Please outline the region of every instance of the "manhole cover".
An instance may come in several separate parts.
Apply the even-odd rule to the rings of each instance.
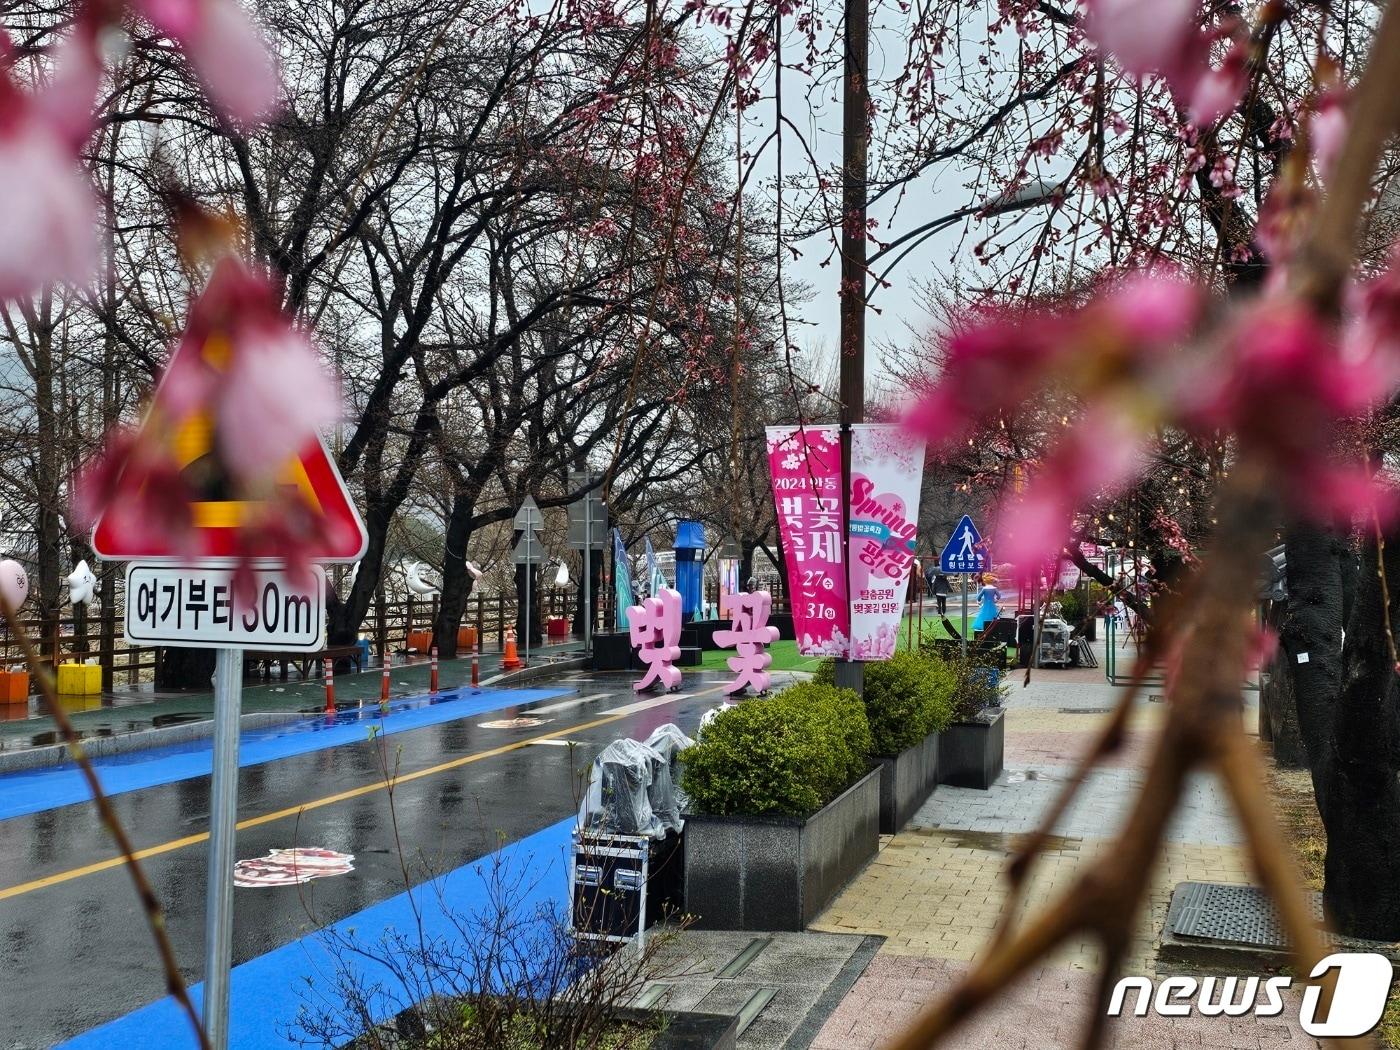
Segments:
[[[1179,885],[1173,894],[1167,921],[1168,930],[1179,936],[1272,948],[1284,948],[1288,945],[1274,903],[1262,889],[1254,886],[1187,882]],[[1321,923],[1322,911],[1320,895],[1311,894],[1315,917]]]
[[[506,729],[527,728],[541,725],[554,720],[528,717],[518,717],[510,719],[502,719],[479,723],[480,728],[497,729]]]

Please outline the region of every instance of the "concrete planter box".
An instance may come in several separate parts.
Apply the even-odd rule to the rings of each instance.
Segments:
[[[822,809],[808,817],[685,815],[685,911],[696,917],[696,928],[762,931],[802,931],[879,850],[880,770],[875,768]]]
[[[1004,764],[1004,709],[998,707],[985,709],[975,721],[952,723],[939,736],[939,782],[949,785],[987,790],[1002,772]]]
[[[893,757],[878,757],[881,775],[880,786],[880,833],[893,835],[903,828],[932,793],[939,782],[940,735],[935,731],[918,744]]]

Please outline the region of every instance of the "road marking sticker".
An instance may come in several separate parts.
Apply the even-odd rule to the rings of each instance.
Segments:
[[[321,848],[295,848],[291,849],[271,849],[265,857],[237,861],[234,870],[234,885],[243,888],[259,888],[297,885],[316,879],[346,874],[354,870],[354,855]]]
[[[585,723],[559,729],[520,741],[516,741],[415,771],[398,775],[390,782],[381,780],[317,799],[240,821],[237,825],[239,831],[302,815],[309,811],[385,790],[390,784],[394,786],[466,766],[473,763],[515,751],[547,739],[563,738],[620,720],[629,713],[722,691],[724,685],[717,686],[694,694],[669,694],[622,707]],[[9,887],[0,890],[0,900],[12,898],[89,875],[124,866],[124,857],[117,855],[107,859]],[[208,831],[186,836],[134,851],[135,859],[142,860],[208,841]]]

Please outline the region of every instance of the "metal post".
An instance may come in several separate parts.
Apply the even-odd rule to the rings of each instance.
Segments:
[[[591,644],[593,621],[591,568],[591,488],[584,493],[584,520],[585,541],[583,559],[584,570],[583,575],[584,600],[583,605],[585,653],[591,654]],[[591,475],[585,480],[592,481]]]
[[[968,574],[964,572],[961,576],[962,590],[962,613],[961,646],[962,655],[965,660],[967,653],[968,611]]]
[[[211,1050],[224,1050],[227,1046],[233,912],[233,875],[236,831],[238,763],[243,652],[237,649],[218,649],[214,676],[215,712],[206,906],[205,975],[203,994],[203,1018]]]
[[[525,551],[526,555],[525,574],[525,607],[524,630],[524,666],[529,666],[531,632],[531,595],[532,559],[532,529],[528,527],[524,530]]]
[[[867,209],[868,63],[868,0],[845,0],[843,127],[843,178],[840,307],[840,419],[842,439],[842,563],[849,597],[849,499],[851,472],[851,425],[864,422]],[[863,694],[863,664],[851,658],[852,654],[836,662],[835,684]]]

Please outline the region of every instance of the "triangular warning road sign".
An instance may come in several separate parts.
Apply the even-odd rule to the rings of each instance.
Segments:
[[[312,562],[358,562],[367,548],[367,534],[340,475],[320,438],[315,436],[280,472],[277,489],[300,497],[319,519],[321,541],[305,549],[301,554]],[[239,555],[275,559],[281,554],[273,548],[265,551],[240,549],[237,527],[256,517],[259,505],[245,501],[213,498],[192,504],[196,538],[193,551],[168,550],[148,535],[126,535],[120,524],[121,515],[103,511],[93,528],[92,547],[102,559],[169,558],[231,558]],[[213,423],[207,414],[196,412],[177,429],[171,440],[173,455],[182,469],[209,454],[213,446]],[[109,506],[136,497],[140,480],[127,481],[123,475]],[[186,341],[181,341],[174,355],[205,352]],[[159,407],[163,388],[157,388],[153,406]]]

